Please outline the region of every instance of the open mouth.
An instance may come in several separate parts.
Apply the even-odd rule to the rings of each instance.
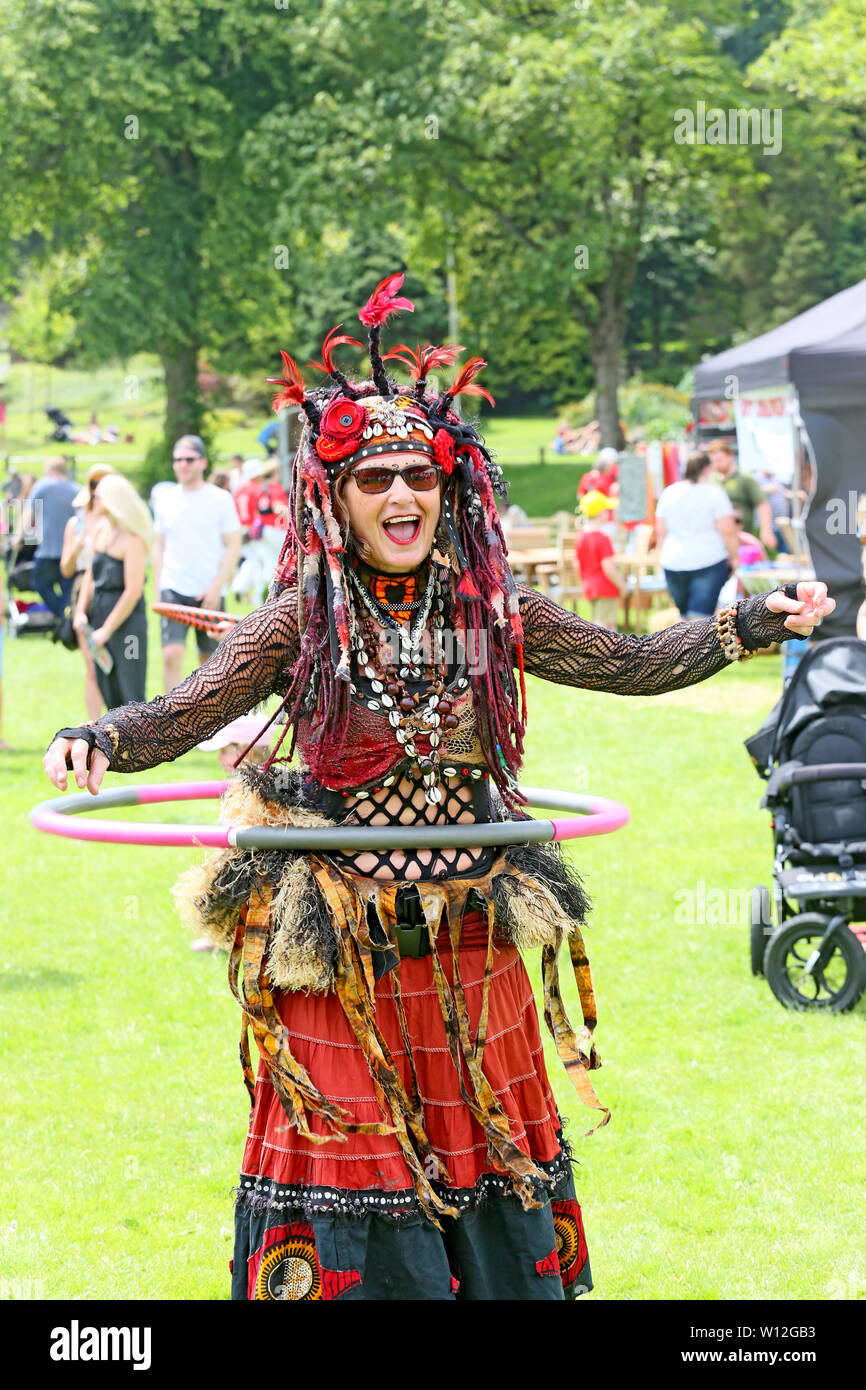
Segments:
[[[403,514],[386,519],[382,524],[385,533],[395,544],[404,546],[410,545],[418,539],[422,525],[422,518],[416,514]]]

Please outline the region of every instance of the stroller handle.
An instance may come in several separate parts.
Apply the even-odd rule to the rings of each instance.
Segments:
[[[770,804],[775,799],[784,795],[793,785],[830,780],[855,780],[866,779],[866,763],[834,763],[803,766],[795,762],[781,764],[770,776],[762,805]]]

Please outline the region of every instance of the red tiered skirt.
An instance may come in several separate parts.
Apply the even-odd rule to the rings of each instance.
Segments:
[[[310,1128],[329,1137],[319,1145],[302,1138],[289,1125],[264,1063],[260,1061],[240,1186],[286,1199],[300,1188],[323,1203],[342,1194],[358,1193],[386,1208],[394,1201],[387,1194],[412,1193],[412,1179],[394,1135],[349,1134],[341,1140],[315,1115]],[[482,1068],[509,1120],[513,1141],[538,1164],[552,1162],[561,1152],[560,1123],[545,1067],[537,1013],[531,985],[517,948],[504,942],[495,946],[489,994],[489,1021]],[[430,956],[400,961],[400,986],[426,1132],[434,1150],[447,1167],[451,1188],[469,1195],[482,1179],[506,1189],[508,1180],[495,1178],[483,1131],[462,1100],[460,1082],[449,1052]],[[376,1098],[369,1070],[337,995],[290,994],[274,996],[279,1013],[289,1032],[289,1049],[324,1095],[340,1104],[357,1123],[387,1120]],[[487,922],[465,917],[459,967],[474,1037],[478,1024],[486,959]],[[407,1090],[411,1083],[410,1060],[398,1024],[392,972],[380,979],[375,987],[376,1019]],[[452,960],[443,931],[438,941],[444,969],[453,984]]]

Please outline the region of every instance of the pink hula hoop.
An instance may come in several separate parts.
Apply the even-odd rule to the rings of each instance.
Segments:
[[[105,808],[219,798],[227,785],[226,780],[129,786],[111,789],[94,797],[89,792],[63,796],[40,803],[29,812],[32,825],[43,832],[86,841],[130,845],[216,848],[277,848],[305,852],[394,848],[395,830],[402,848],[462,847],[567,840],[609,833],[625,825],[631,816],[627,806],[607,798],[529,787],[520,789],[529,804],[580,813],[554,819],[426,826],[326,827],[298,827],[141,824],[104,819],[80,819],[82,813]]]

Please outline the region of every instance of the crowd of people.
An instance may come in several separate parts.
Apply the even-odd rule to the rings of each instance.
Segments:
[[[282,546],[288,515],[288,495],[279,480],[277,459],[271,454],[264,460],[232,457],[227,468],[208,471],[207,445],[197,435],[179,438],[173,449],[174,481],[159,482],[151,492],[149,509],[132,484],[106,462],[92,465],[82,486],[71,479],[66,458],[49,458],[40,479],[12,468],[3,486],[3,611],[19,593],[38,594],[39,603],[20,603],[21,610],[48,618],[54,637],[81,655],[84,672],[83,704],[89,719],[98,718],[105,708],[145,698],[148,639],[144,591],[148,565],[152,566],[154,592],[162,602],[209,610],[224,610],[230,587],[241,601],[257,605],[264,600]],[[164,616],[161,620],[162,673],[165,692],[181,680],[190,625]],[[220,640],[195,627],[198,664],[205,662]]]
[[[713,615],[741,565],[761,563],[790,552],[781,522],[790,518],[791,493],[770,471],[754,475],[740,471],[733,444],[722,438],[688,458],[683,477],[661,490],[651,523],[667,590],[681,618],[693,620]],[[574,545],[583,596],[590,604],[594,623],[615,629],[621,600],[630,592],[616,547],[619,475],[617,450],[605,447],[577,485],[580,528]]]
[[[105,707],[145,698],[147,623],[143,594],[148,563],[152,565],[155,593],[163,603],[224,611],[229,591],[244,605],[263,602],[277,563],[288,520],[288,496],[280,481],[272,438],[264,439],[265,459],[232,456],[227,465],[208,472],[207,447],[197,435],[178,439],[173,452],[174,481],[159,482],[151,492],[149,511],[130,482],[105,462],[92,465],[81,487],[70,479],[65,458],[49,458],[41,478],[11,469],[3,487],[7,515],[15,518],[3,538],[8,585],[21,587],[22,572],[68,647],[79,650],[84,668],[83,702],[89,719],[97,718]],[[731,443],[721,440],[689,458],[683,478],[663,489],[655,509],[654,534],[667,589],[682,618],[711,617],[738,564],[759,561],[788,550],[780,523],[789,514],[790,494],[770,473],[762,477],[740,472]],[[580,529],[574,546],[583,596],[597,625],[616,630],[620,604],[630,591],[618,548],[619,461],[616,449],[602,447],[592,468],[581,477],[577,491]],[[181,680],[190,624],[163,615],[161,633],[163,690],[170,691]],[[207,661],[220,639],[195,628],[197,664]],[[506,530],[513,520],[512,509],[502,517]]]

